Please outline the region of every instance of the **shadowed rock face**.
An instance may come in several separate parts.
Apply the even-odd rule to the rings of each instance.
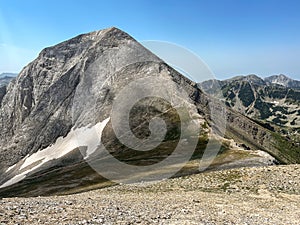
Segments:
[[[52,150],[57,154],[67,149],[70,145],[65,145],[64,141],[71,139],[73,130],[88,127],[94,126],[110,117],[113,101],[121,89],[133,80],[153,75],[175,83],[164,90],[172,95],[183,90],[188,96],[188,105],[196,110],[198,123],[206,122],[208,127],[218,125],[218,121],[212,121],[212,111],[208,105],[214,103],[214,113],[222,115],[225,107],[217,100],[211,99],[200,90],[197,85],[170,67],[127,34],[115,27],[103,30],[81,35],[52,47],[44,49],[34,61],[24,68],[14,82],[3,91],[0,112],[0,185],[27,170],[26,176],[32,177],[35,173],[40,181],[50,171],[58,171],[62,183],[52,182],[51,186],[60,185],[59,189],[89,184],[82,184],[84,175],[79,172],[87,171],[86,176],[94,173],[83,160],[84,155],[79,154],[82,146],[78,146],[60,157],[49,157],[51,161],[43,162],[40,167],[35,167],[44,160],[33,154],[46,149],[50,155]],[[300,162],[299,148],[290,147],[285,139],[276,136],[268,130],[244,116],[227,108],[227,136],[256,149],[260,149],[268,152],[283,162]],[[146,138],[150,135],[149,131],[142,121],[146,120],[146,125],[155,116],[163,114],[167,125],[171,130],[166,136],[163,147],[157,149],[158,152],[164,151],[161,157],[165,157],[172,152],[167,146],[171,146],[178,137],[178,120],[166,102],[147,100],[138,103],[131,113],[132,117],[131,126],[135,135],[141,138]],[[122,160],[132,157],[132,152],[117,142],[109,121],[103,130],[103,141],[115,156]],[[148,160],[153,160],[153,155],[146,155],[136,157],[144,160],[146,164],[152,164]],[[27,167],[23,168],[27,159],[33,156],[39,159]],[[22,183],[22,188],[32,185],[32,178]],[[68,184],[64,186],[66,173],[69,179]],[[154,160],[161,161],[159,157]],[[151,107],[145,106],[151,103]]]

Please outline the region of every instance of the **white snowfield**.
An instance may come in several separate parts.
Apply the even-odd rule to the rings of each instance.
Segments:
[[[77,129],[76,130],[72,129],[71,130],[66,137],[59,137],[54,144],[31,155],[25,157],[25,160],[19,169],[20,173],[16,175],[12,178],[0,186],[2,188],[9,186],[18,182],[24,179],[28,173],[37,169],[47,162],[52,160],[61,158],[75,149],[79,147],[86,146],[87,148],[86,154],[83,159],[87,159],[97,148],[101,142],[102,131],[110,120],[110,118],[108,118],[103,121],[98,123],[94,126],[90,127],[88,126]],[[8,173],[16,164],[7,169]],[[25,170],[22,172],[20,171]]]

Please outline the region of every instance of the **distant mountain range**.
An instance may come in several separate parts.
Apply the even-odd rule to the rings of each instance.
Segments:
[[[266,78],[263,80],[268,84],[276,84],[281,85],[288,88],[300,89],[300,81],[298,80],[294,80],[282,74],[278,75],[274,75]]]
[[[210,80],[200,83],[199,86],[205,92],[224,101],[227,106],[261,123],[270,130],[279,132],[288,138],[295,140],[299,143],[300,139],[300,81],[292,79],[282,74],[268,77],[263,79],[255,75],[241,76],[234,77],[226,80]]]
[[[2,86],[6,86],[9,82],[17,76],[17,74],[13,73],[3,73],[1,74],[0,75],[0,87]]]
[[[1,73],[0,76],[0,78],[9,77],[15,77],[19,74],[15,73]]]
[[[6,86],[18,75],[14,73],[3,73],[1,74],[0,75],[0,105],[1,103],[3,98],[6,93],[7,86],[6,88]]]

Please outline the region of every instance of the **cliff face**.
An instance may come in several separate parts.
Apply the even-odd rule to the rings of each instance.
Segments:
[[[25,190],[32,184],[32,180],[47,179],[47,175],[60,177],[61,185],[55,178],[50,185],[64,188],[92,184],[84,181],[83,177],[94,176],[85,160],[95,155],[99,140],[121,161],[147,165],[162,161],[173,152],[176,143],[186,148],[190,142],[199,141],[196,149],[201,155],[207,143],[208,131],[215,127],[216,134],[222,134],[222,128],[226,119],[228,129],[226,135],[252,148],[267,151],[283,162],[300,162],[298,147],[282,148],[290,145],[284,138],[275,136],[272,132],[239,113],[227,108],[220,102],[207,96],[191,81],[170,67],[124,32],[115,27],[78,36],[55,46],[44,49],[34,61],[24,68],[14,82],[9,85],[3,94],[0,111],[0,187],[9,190],[10,186],[22,181],[21,189],[15,186],[16,190]],[[135,136],[143,140],[142,143],[135,142],[131,135],[113,131],[112,111],[117,113],[118,123],[123,124],[125,118],[118,114],[123,112],[123,102],[130,103],[137,97],[143,97],[146,92],[163,96],[157,99],[147,96],[137,103],[128,113],[130,119],[129,126]],[[180,141],[180,132],[187,123],[188,120],[202,127],[198,135],[188,135]],[[152,118],[163,117],[167,128],[165,138],[161,140],[155,135],[156,131],[161,134],[165,132],[157,123],[151,123]],[[140,146],[147,148],[153,144],[146,141],[152,137],[155,143],[160,140],[163,144],[154,147],[154,151],[138,153],[133,149]],[[119,137],[133,145],[128,148],[118,141]],[[175,110],[164,98],[169,98],[171,102],[180,107]],[[126,93],[127,98],[122,98],[125,87],[129,87]],[[177,117],[183,107],[188,110]],[[186,131],[191,132],[194,128],[188,125]],[[138,83],[131,83],[138,80],[144,82],[142,86]],[[119,104],[113,105],[117,98],[121,99]],[[69,178],[67,185],[64,176]]]

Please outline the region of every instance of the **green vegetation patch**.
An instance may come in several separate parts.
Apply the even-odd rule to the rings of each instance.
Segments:
[[[300,146],[296,143],[281,136],[280,134],[276,133],[272,133],[272,136],[274,139],[273,147],[277,149],[278,151],[277,158],[282,161],[286,163],[300,163]]]

